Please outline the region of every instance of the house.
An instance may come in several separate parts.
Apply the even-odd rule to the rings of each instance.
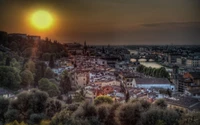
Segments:
[[[5,89],[1,88],[0,89],[0,97],[9,98],[13,97],[15,95],[13,93]]]
[[[107,61],[103,59],[98,58],[97,60],[97,64],[100,65],[105,66],[103,65],[107,65]]]
[[[83,87],[87,85],[88,83],[88,73],[87,72],[83,72],[79,71],[81,72],[75,72],[75,76],[74,79],[75,77],[74,81],[75,79],[75,84],[81,87]]]
[[[187,79],[191,79],[193,83],[198,84],[196,85],[200,85],[200,72],[188,72],[184,74],[183,77],[183,78]]]
[[[41,39],[41,37],[39,36],[28,35],[27,37],[29,40],[40,41]]]
[[[200,89],[188,89],[190,90],[185,90],[185,94],[191,96],[191,97],[200,99]]]
[[[177,98],[165,98],[165,100],[167,103],[169,108],[176,109],[178,109],[184,112],[193,111],[200,111],[200,101],[197,99],[189,97],[179,97]]]
[[[134,78],[132,84],[133,82],[133,87],[140,88],[147,88],[145,89],[152,88],[156,88],[169,89],[173,91],[175,90],[175,86],[171,84],[169,80],[165,78]]]
[[[200,66],[200,59],[196,58],[188,58],[186,61],[186,66],[189,67],[196,67]]]

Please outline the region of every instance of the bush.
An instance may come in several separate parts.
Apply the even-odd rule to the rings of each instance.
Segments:
[[[141,115],[141,105],[138,103],[129,103],[125,104],[119,107],[119,108],[116,112],[116,120],[122,125],[135,125],[140,121]]]
[[[95,98],[94,103],[96,105],[102,104],[103,103],[112,104],[113,103],[113,99],[111,97],[107,96],[99,96]]]

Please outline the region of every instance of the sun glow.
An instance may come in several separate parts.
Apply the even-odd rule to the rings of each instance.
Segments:
[[[48,11],[38,10],[40,11],[36,11],[35,14],[34,12],[31,18],[31,22],[33,25],[34,26],[37,28],[43,30],[41,29],[46,29],[50,27],[51,26],[53,22],[53,18],[50,13],[46,12]]]

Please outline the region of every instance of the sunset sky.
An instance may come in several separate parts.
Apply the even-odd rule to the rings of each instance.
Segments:
[[[172,44],[200,44],[200,0],[0,0],[0,30],[10,33],[24,33],[34,35],[39,35],[43,37],[48,37],[53,40],[57,40],[60,42],[79,42],[83,43],[85,40],[90,44],[112,44],[116,45],[118,44],[122,45],[131,44]],[[52,15],[54,20],[53,24],[49,29],[43,30],[39,30],[31,25],[30,21],[30,17],[36,10],[43,10],[47,11]]]

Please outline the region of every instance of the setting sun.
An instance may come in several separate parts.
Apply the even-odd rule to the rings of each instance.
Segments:
[[[52,24],[53,23],[53,19],[51,15],[51,14],[46,11],[40,10],[41,11],[37,11],[34,13],[33,14],[31,18],[31,21],[34,26],[39,29],[45,29],[49,28]]]

